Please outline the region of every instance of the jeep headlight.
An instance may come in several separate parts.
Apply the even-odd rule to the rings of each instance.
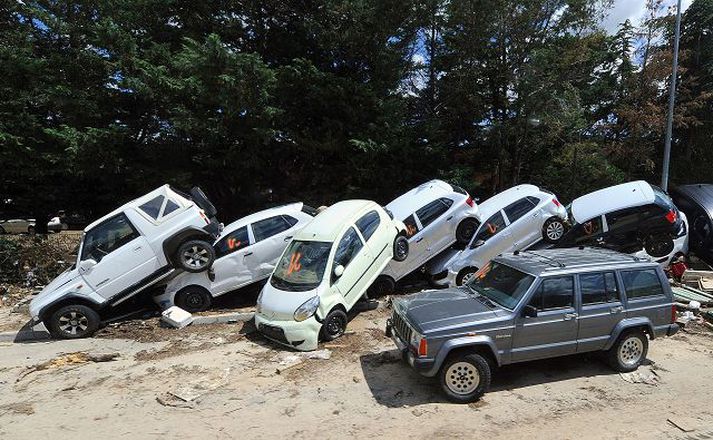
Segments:
[[[318,296],[316,296],[311,298],[304,303],[298,307],[294,313],[294,317],[295,321],[300,322],[305,320],[313,316],[320,304],[320,300]]]

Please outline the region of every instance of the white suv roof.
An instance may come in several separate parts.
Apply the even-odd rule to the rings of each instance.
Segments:
[[[482,219],[486,219],[505,207],[522,198],[528,196],[533,196],[539,193],[540,189],[537,186],[529,184],[523,184],[512,187],[491,197],[479,204],[479,211]]]
[[[622,209],[654,203],[655,199],[655,194],[651,185],[645,181],[641,180],[609,187],[587,194],[574,200],[571,205],[571,214],[575,222],[580,223],[591,219],[597,216]]]
[[[390,202],[387,207],[394,215],[396,219],[404,219],[418,209],[440,197],[451,194],[454,190],[452,186],[445,182],[440,180],[434,179],[419,186],[407,192]]]

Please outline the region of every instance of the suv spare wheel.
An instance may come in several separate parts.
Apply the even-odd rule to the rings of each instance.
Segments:
[[[196,273],[208,270],[212,265],[215,259],[215,252],[213,246],[205,240],[197,239],[193,239],[185,242],[180,245],[177,250],[175,259],[178,267],[188,272]]]
[[[200,208],[204,210],[205,214],[208,218],[212,218],[216,216],[217,210],[214,205],[210,202],[205,194],[200,187],[195,186],[190,191],[190,195],[192,199]]]

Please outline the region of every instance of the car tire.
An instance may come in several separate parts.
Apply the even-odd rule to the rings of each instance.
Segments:
[[[393,246],[393,259],[398,262],[402,262],[406,260],[408,256],[409,250],[409,243],[407,238],[402,235],[398,235],[394,241]]]
[[[206,241],[198,239],[193,239],[185,242],[180,245],[176,252],[176,261],[178,267],[188,272],[197,273],[208,270],[212,265],[215,259],[215,251],[212,245]]]
[[[348,320],[347,315],[342,309],[336,309],[331,311],[323,321],[320,332],[321,340],[329,342],[338,338],[344,334]]]
[[[639,329],[626,331],[618,338],[616,343],[607,351],[607,360],[609,364],[615,371],[622,372],[630,372],[636,370],[646,358],[648,351],[648,339],[645,333]]]
[[[462,269],[458,274],[456,278],[456,285],[458,286],[462,286],[471,279],[473,275],[477,272],[477,268],[472,267],[469,267]]]
[[[566,227],[563,220],[558,217],[551,217],[545,221],[543,226],[542,231],[543,240],[548,243],[552,244],[556,244],[561,240],[564,235],[566,231]]]
[[[456,240],[458,244],[463,245],[467,245],[471,240],[476,231],[478,224],[477,220],[470,218],[466,218],[459,223],[456,229]]]
[[[95,333],[98,329],[101,323],[100,317],[98,313],[90,307],[79,304],[75,304],[62,307],[55,311],[45,321],[45,325],[54,339],[76,339],[88,337]]]
[[[379,275],[376,279],[372,284],[367,291],[367,294],[370,299],[382,297],[393,293],[395,286],[395,282],[391,277],[383,275]]]
[[[33,226],[28,226],[27,231],[28,234],[35,234],[35,227]]]
[[[195,313],[205,311],[209,309],[212,302],[212,298],[209,292],[200,286],[189,286],[182,289],[176,294],[174,302],[179,307],[190,313]]]
[[[674,240],[670,238],[666,237],[658,237],[650,235],[644,239],[644,249],[647,254],[655,258],[661,258],[667,256],[673,252],[675,245]]]
[[[482,356],[476,353],[462,354],[450,357],[446,361],[441,367],[439,373],[439,382],[444,393],[449,400],[456,403],[468,403],[476,401],[481,398],[488,389],[491,381],[491,369],[487,360]]]
[[[2,235],[6,234],[6,233],[5,229],[1,226],[0,227],[0,235]]]

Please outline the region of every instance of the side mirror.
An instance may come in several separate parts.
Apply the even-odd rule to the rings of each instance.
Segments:
[[[533,318],[537,317],[538,311],[537,313],[537,309],[534,306],[530,305],[526,305],[523,310],[523,316]]]
[[[94,259],[88,259],[86,260],[82,260],[79,264],[79,271],[82,273],[86,273],[90,272],[97,263]]]
[[[481,239],[478,239],[472,243],[471,248],[476,248],[481,246],[485,244],[485,241]]]
[[[335,277],[339,278],[340,277],[343,275],[345,269],[343,265],[340,264],[335,267],[333,272]]]

